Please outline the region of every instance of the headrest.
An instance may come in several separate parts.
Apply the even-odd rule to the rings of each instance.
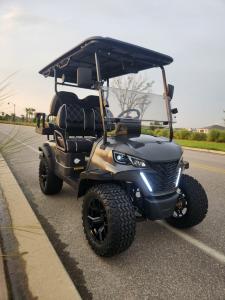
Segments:
[[[71,104],[72,106],[77,99],[78,101],[78,98],[76,94],[70,92],[60,91],[53,97],[50,107],[50,114],[56,117],[60,107],[65,104],[67,105]]]

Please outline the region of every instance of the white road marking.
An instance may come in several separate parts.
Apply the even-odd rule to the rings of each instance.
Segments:
[[[222,253],[210,247],[202,242],[179,230],[174,228],[166,223],[161,221],[156,221],[157,223],[176,235],[194,246],[202,251],[211,257],[216,260],[220,263],[225,264],[225,255]],[[33,151],[37,153],[39,153],[39,151],[27,144],[26,144],[19,140],[13,137],[11,137],[15,140],[27,147]],[[3,134],[8,135],[1,130],[0,130]]]
[[[29,145],[14,137],[9,135],[9,134],[6,133],[1,130],[0,131],[0,132],[4,134],[5,135],[9,136],[16,141],[30,149],[36,153],[40,154],[39,153],[39,151],[33,147]]]
[[[222,253],[212,248],[200,241],[194,238],[182,231],[172,227],[164,222],[160,221],[155,221],[159,224],[165,228],[179,237],[183,239],[202,251],[216,260],[220,263],[225,264],[225,255]]]

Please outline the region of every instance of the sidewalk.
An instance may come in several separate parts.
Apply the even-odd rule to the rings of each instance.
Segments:
[[[10,287],[10,295],[12,299],[25,299],[62,300],[60,299],[72,300],[81,299],[73,283],[57,255],[48,238],[12,173],[1,155],[0,156],[0,187],[3,196],[0,202],[0,222],[1,238],[3,242],[2,252],[6,255],[7,282]],[[2,291],[1,284],[0,291]],[[0,276],[0,282],[2,281]]]

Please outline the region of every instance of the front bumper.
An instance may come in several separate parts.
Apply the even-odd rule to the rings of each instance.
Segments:
[[[142,212],[147,219],[154,220],[164,219],[173,215],[177,200],[179,195],[177,193],[175,188],[169,191],[161,193],[160,192],[154,193],[154,189],[151,193],[146,184],[143,180],[140,175],[140,170],[131,170],[129,171],[121,172],[114,174],[114,180],[130,182],[134,183],[140,190],[142,195],[140,204]],[[146,175],[150,174],[150,175],[154,176],[154,173],[148,170],[144,170]]]
[[[147,178],[155,175],[155,173],[150,170],[137,169],[131,168],[130,170],[124,171],[119,172],[114,174],[110,172],[84,172],[80,175],[82,179],[94,180],[104,182],[124,182],[128,184],[135,184],[135,186],[139,188],[142,196],[137,202],[137,206],[141,211],[145,217],[151,220],[155,220],[164,219],[173,215],[177,200],[179,196],[176,190],[175,185],[172,190],[160,191],[154,191],[154,185],[151,193],[149,188],[144,181],[139,172],[144,172]]]
[[[147,218],[151,220],[157,220],[164,219],[168,217],[172,216],[178,197],[178,193],[175,193],[161,197],[146,197],[142,200],[142,204],[144,215]]]

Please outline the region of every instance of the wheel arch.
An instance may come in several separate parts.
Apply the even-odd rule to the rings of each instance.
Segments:
[[[40,158],[43,157],[45,157],[47,160],[49,164],[49,165],[52,169],[53,171],[55,164],[54,159],[55,161],[55,156],[54,152],[48,143],[44,143],[43,145],[38,148],[40,152]]]
[[[79,183],[78,191],[77,196],[77,197],[81,197],[85,195],[86,193],[92,186],[100,184],[114,183],[115,184],[121,185],[121,182],[117,181],[109,180],[91,179],[81,179]]]

